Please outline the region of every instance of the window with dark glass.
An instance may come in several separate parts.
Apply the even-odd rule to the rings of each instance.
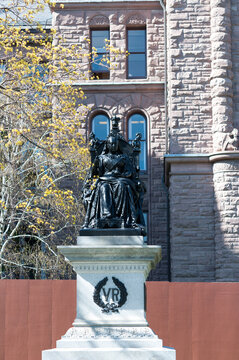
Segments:
[[[92,55],[91,62],[92,60],[91,67],[92,75],[99,79],[109,79],[109,67],[106,61],[109,57],[109,53],[107,49],[107,44],[109,40],[109,30],[107,29],[103,29],[99,30],[91,30],[91,52],[95,52],[98,54],[96,56]]]
[[[147,74],[146,69],[146,29],[127,29],[127,49],[129,53],[127,57],[127,78],[146,78]]]
[[[136,114],[131,115],[128,121],[128,138],[130,142],[134,139],[137,133],[141,133],[142,136],[141,143],[140,164],[140,170],[146,171],[147,167],[147,124],[145,116],[139,113],[134,113]]]
[[[104,114],[97,114],[92,120],[92,130],[98,139],[103,140],[105,140],[109,133],[110,127],[109,117]]]
[[[144,221],[145,221],[146,231],[147,233],[148,221],[148,213],[147,212],[143,212]],[[147,235],[143,237],[143,240],[146,245],[148,240],[148,239]]]

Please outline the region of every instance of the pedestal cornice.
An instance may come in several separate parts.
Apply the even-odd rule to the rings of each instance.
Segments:
[[[143,271],[146,277],[149,271],[154,268],[161,259],[161,247],[159,246],[120,245],[110,246],[83,246],[74,245],[72,246],[59,246],[58,249],[71,263],[76,271],[85,272],[85,271],[89,272],[108,271],[116,270],[121,272],[136,271]]]

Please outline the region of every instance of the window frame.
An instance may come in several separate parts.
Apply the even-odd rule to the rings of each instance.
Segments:
[[[109,131],[107,135],[107,137],[110,131],[110,118],[107,113],[106,113],[103,111],[98,111],[100,112],[96,112],[91,116],[90,121],[90,132],[94,132],[94,133],[98,139],[99,138],[101,140],[94,131],[93,128],[93,122],[96,117],[100,115],[105,115],[103,116],[107,117],[108,123],[108,129]],[[104,138],[103,140],[105,140]]]
[[[145,174],[147,174],[148,170],[148,124],[147,117],[142,111],[138,110],[137,112],[137,110],[133,112],[127,117],[127,138],[130,144],[134,139],[129,139],[129,135],[130,131],[129,130],[129,126],[130,120],[133,115],[139,115],[143,117],[145,121],[145,139],[144,139],[140,141],[141,143],[144,142],[145,144],[145,169],[141,169],[140,167],[140,173]]]
[[[91,58],[90,56],[91,61],[90,66],[91,76],[94,76],[94,80],[106,80],[110,79],[110,71],[109,67],[107,70],[100,71],[96,71],[98,72],[92,70],[92,64],[93,66],[92,59],[92,55],[93,39],[92,35],[93,31],[108,31],[109,35],[108,39],[110,42],[110,30],[109,26],[105,26],[103,27],[94,27],[90,28],[90,48]],[[110,58],[110,52],[107,52],[107,48],[105,53],[98,53],[97,51],[97,55],[102,55],[106,54],[107,56],[107,53]],[[105,77],[103,76],[102,78],[99,76],[103,74],[104,74],[108,75]],[[98,77],[100,78],[97,78]]]
[[[129,53],[126,60],[126,78],[129,79],[147,79],[147,31],[146,26],[138,26],[136,27],[127,27],[126,32],[126,48]],[[144,30],[145,32],[145,52],[131,52],[128,50],[129,42],[128,38],[129,40],[128,32],[134,30]],[[144,67],[145,72],[145,76],[129,76],[129,60],[130,54],[145,54],[145,69]]]

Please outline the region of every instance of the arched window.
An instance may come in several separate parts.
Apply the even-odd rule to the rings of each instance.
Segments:
[[[140,113],[136,113],[132,115],[131,115],[128,121],[128,138],[130,142],[134,139],[137,133],[141,133],[142,137],[141,144],[140,165],[140,169],[145,171],[147,168],[147,122],[145,116]]]
[[[104,114],[98,114],[92,118],[92,130],[98,139],[103,140],[105,140],[109,133],[110,128],[110,124],[108,116]]]

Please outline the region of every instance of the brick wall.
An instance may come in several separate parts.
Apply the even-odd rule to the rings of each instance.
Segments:
[[[230,151],[235,149],[228,147],[228,152],[222,153],[222,145],[226,135],[231,132],[234,126],[239,127],[239,70],[238,66],[239,56],[239,0],[188,1],[178,0],[168,3],[168,34],[169,60],[168,64],[169,92],[170,147],[170,153],[182,153],[177,158],[165,159],[171,163],[167,171],[170,179],[170,232],[172,281],[238,281],[239,276],[238,267],[238,209],[238,152]],[[213,151],[218,153],[207,157],[207,166],[196,153],[209,153]],[[185,153],[195,154],[193,163],[189,158],[185,157]]]
[[[173,162],[176,160],[171,158],[170,179],[170,230],[171,252],[171,263],[172,281],[215,281],[215,255],[214,232],[214,193],[211,164],[209,162],[201,163],[198,157],[195,162],[181,159],[181,163]]]
[[[239,181],[238,177],[239,169],[239,160],[228,156],[223,159],[221,155],[221,159],[213,164],[215,196],[215,279],[218,281],[238,281],[239,277],[239,264],[238,260],[239,252],[238,236],[239,230],[239,212],[238,208],[239,202]],[[215,155],[214,158],[212,155],[212,161],[219,156]]]
[[[213,171],[218,165],[211,165],[209,155],[206,160],[196,154],[209,154],[213,151],[221,151],[223,137],[235,126],[239,127],[239,0],[173,0],[167,1],[168,93],[169,148],[170,154],[183,154],[178,162],[170,161],[167,175],[169,175],[171,265],[172,279],[176,281],[191,281],[234,280],[238,279],[236,234],[238,213],[237,208],[238,199],[235,191],[221,191],[221,186],[229,189],[232,183],[237,182],[238,170],[223,179]],[[110,72],[110,80],[88,81],[81,78],[76,79],[76,85],[82,84],[87,96],[86,103],[89,107],[89,112],[82,126],[86,138],[91,128],[89,119],[99,108],[111,116],[115,107],[122,118],[122,131],[127,136],[127,118],[134,111],[143,110],[148,122],[148,171],[143,177],[147,185],[148,192],[145,199],[144,210],[148,210],[149,220],[149,243],[163,245],[163,259],[159,267],[150,275],[150,279],[166,280],[168,275],[167,192],[162,182],[163,172],[163,159],[166,149],[165,143],[164,74],[164,35],[163,12],[159,2],[128,1],[130,2],[93,3],[66,3],[64,9],[57,9],[53,17],[57,33],[64,35],[67,44],[82,44],[85,52],[89,52],[89,44],[83,40],[89,37],[91,27],[97,28],[109,26],[112,46],[126,50],[126,30],[128,26],[147,26],[147,79],[126,80],[126,58],[122,53],[114,63],[115,67]],[[224,213],[220,208],[234,204],[229,217],[224,218]],[[82,60],[82,70],[87,72],[90,68],[88,57]],[[184,161],[185,154],[191,154],[191,161]]]
[[[148,4],[139,4],[135,10],[135,3],[127,3],[126,7],[119,3],[100,3],[90,7],[88,3],[81,3],[80,5],[66,4],[63,11],[60,7],[55,9],[53,15],[53,24],[57,32],[55,39],[56,42],[59,35],[63,35],[67,45],[72,44],[81,44],[86,53],[90,51],[90,44],[84,39],[90,39],[90,28],[98,29],[108,27],[110,30],[110,43],[115,49],[126,50],[126,29],[129,27],[146,26],[147,32],[147,82],[164,80],[164,34],[163,11],[158,2]],[[126,56],[123,54],[117,57],[115,62],[111,56],[112,66],[109,82],[114,81],[126,81]],[[90,65],[89,60],[86,56],[82,61],[82,70],[86,72],[85,75],[88,75],[87,71],[90,70]],[[132,79],[128,80],[130,82],[136,82]],[[82,77],[80,81],[85,81]]]
[[[173,0],[167,2],[168,53],[168,77],[170,136],[170,153],[189,153],[210,152],[212,148],[212,139],[211,128],[212,124],[210,79],[211,69],[211,45],[210,36],[211,32],[210,23],[210,0],[204,0],[200,1],[194,0]]]
[[[148,162],[148,168],[147,173],[141,175],[147,186],[147,192],[142,210],[148,212],[148,244],[161,244],[163,250],[163,260],[159,267],[149,275],[151,279],[168,280],[167,247],[167,195],[163,181],[163,156],[165,152],[164,88],[164,34],[163,11],[159,2],[139,3],[135,7],[135,2],[128,2],[127,5],[118,3],[102,3],[91,6],[87,3],[75,4],[65,4],[64,9],[56,9],[53,18],[53,23],[57,31],[56,40],[59,35],[63,35],[67,45],[82,43],[85,52],[89,51],[89,44],[83,40],[90,37],[90,28],[98,29],[108,27],[110,31],[110,42],[113,47],[126,51],[126,29],[142,26],[146,26],[147,40],[147,79],[126,79],[126,58],[124,54],[118,56],[116,61],[112,62],[113,67],[110,71],[110,80],[95,80],[87,81],[81,78],[76,79],[76,84],[81,83],[86,95],[85,103],[90,109],[82,126],[86,139],[91,131],[91,118],[99,110],[105,111],[110,118],[116,108],[122,119],[121,130],[127,138],[127,120],[134,111],[142,111],[147,118]],[[86,72],[90,70],[89,58],[84,58],[81,68]]]

